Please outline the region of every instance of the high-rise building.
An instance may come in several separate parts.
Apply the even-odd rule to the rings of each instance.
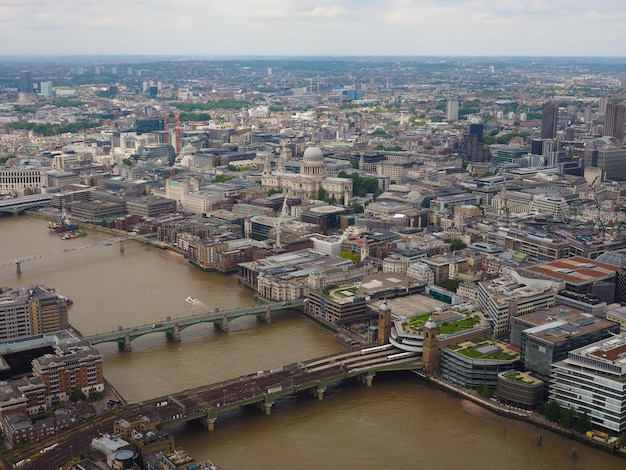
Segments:
[[[557,103],[553,101],[545,102],[542,108],[542,116],[541,139],[552,139],[556,137],[557,125],[558,112],[558,108]]]
[[[584,152],[584,165],[602,169],[609,178],[622,180],[626,178],[626,167],[623,162],[626,161],[626,149],[622,148],[621,143],[617,138],[611,136],[607,136],[593,140],[586,144]]]
[[[20,88],[22,93],[33,93],[33,86],[32,73],[29,71],[22,71],[20,74]]]
[[[480,163],[489,161],[489,150],[483,146],[483,124],[470,124],[469,129],[469,133],[465,135],[459,145],[459,154],[463,160]]]
[[[46,96],[52,96],[53,93],[52,88],[52,82],[48,81],[45,81],[40,83],[40,91],[41,95]]]
[[[598,101],[598,112],[602,114],[606,112],[608,102],[608,98],[600,98]]]
[[[624,138],[624,128],[626,113],[626,106],[622,103],[617,104],[615,103],[608,103],[606,108],[604,130],[604,136],[615,137],[621,143]]]
[[[447,107],[447,120],[450,121],[454,121],[458,120],[458,101],[456,100],[448,100]]]

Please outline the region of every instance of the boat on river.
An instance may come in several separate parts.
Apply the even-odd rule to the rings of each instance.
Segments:
[[[78,231],[78,225],[71,223],[69,216],[64,204],[62,204],[62,211],[61,216],[59,221],[50,221],[47,225],[48,229],[57,233],[62,234],[66,232],[74,232]],[[77,238],[75,237],[68,237],[71,238]],[[84,236],[83,234],[79,236]]]

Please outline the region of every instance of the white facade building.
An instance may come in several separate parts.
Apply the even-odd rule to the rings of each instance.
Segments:
[[[569,352],[568,357],[564,360],[552,364],[550,384],[549,398],[556,401],[563,407],[572,407],[579,413],[587,413],[594,427],[600,427],[618,433],[626,431],[626,333]]]

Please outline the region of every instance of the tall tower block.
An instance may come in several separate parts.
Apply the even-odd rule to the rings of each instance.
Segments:
[[[550,101],[543,104],[542,112],[541,139],[555,139],[557,130],[558,108],[556,102]]]

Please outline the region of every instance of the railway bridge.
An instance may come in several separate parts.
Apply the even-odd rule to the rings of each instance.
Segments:
[[[373,384],[373,379],[377,373],[388,371],[409,370],[422,370],[424,366],[421,356],[416,353],[402,351],[387,343],[387,345],[336,354],[322,358],[262,371],[217,384],[200,387],[175,394],[146,401],[139,404],[131,419],[142,415],[156,416],[164,426],[195,420],[201,421],[209,430],[213,430],[219,414],[232,409],[251,405],[255,405],[269,415],[274,404],[280,397],[301,392],[308,392],[322,400],[325,392],[330,384],[354,378],[369,386]]]

